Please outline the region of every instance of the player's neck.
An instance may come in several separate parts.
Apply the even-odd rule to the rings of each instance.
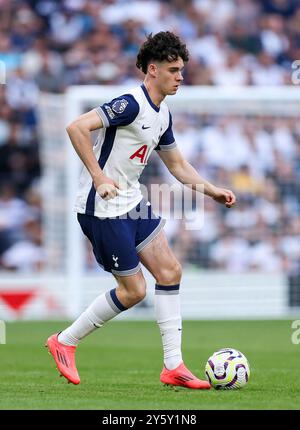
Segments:
[[[165,96],[146,79],[145,79],[143,83],[153,103],[158,107],[160,107],[161,102],[164,100]]]

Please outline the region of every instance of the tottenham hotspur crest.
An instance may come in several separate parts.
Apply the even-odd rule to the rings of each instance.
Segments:
[[[117,261],[118,259],[118,257],[117,257],[113,255],[112,254],[112,258],[114,262],[114,267],[117,267],[115,268],[119,267],[119,265]]]

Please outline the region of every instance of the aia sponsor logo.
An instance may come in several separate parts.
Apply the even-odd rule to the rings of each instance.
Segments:
[[[131,161],[132,160],[136,158],[138,158],[139,159],[141,164],[144,164],[147,157],[146,156],[148,152],[148,148],[147,145],[143,145],[135,152],[130,156]]]

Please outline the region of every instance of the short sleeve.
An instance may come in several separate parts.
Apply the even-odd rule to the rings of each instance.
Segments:
[[[155,149],[159,151],[160,150],[165,151],[173,149],[177,146],[174,137],[172,127],[172,117],[170,111],[169,114],[169,125],[168,127],[161,137],[158,144]]]
[[[102,120],[105,128],[112,126],[124,126],[128,125],[134,121],[137,116],[139,112],[139,105],[135,99],[131,94],[126,94],[114,99],[96,108],[96,111]]]

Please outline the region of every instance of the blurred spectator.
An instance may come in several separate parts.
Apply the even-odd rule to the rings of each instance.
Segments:
[[[274,273],[282,271],[281,256],[278,247],[278,238],[270,236],[262,241],[259,241],[252,245],[249,255],[249,269],[259,271],[270,272]]]
[[[279,14],[287,18],[291,17],[293,14],[297,5],[297,0],[265,0],[262,4],[263,10],[264,12],[269,13],[274,13]]]
[[[262,85],[266,86],[271,85],[283,85],[285,82],[285,70],[275,63],[272,57],[268,52],[262,51],[257,57],[257,62],[254,64],[251,76],[253,85]]]
[[[14,186],[10,183],[2,183],[0,190],[0,236],[3,240],[0,240],[2,251],[6,249],[6,247],[10,245],[21,238],[23,233],[22,228],[30,214],[30,209],[24,201],[17,196]]]
[[[232,182],[232,187],[238,194],[242,194],[245,196],[251,196],[260,194],[262,192],[264,184],[251,175],[250,171],[249,166],[245,165],[241,165],[241,167],[234,171],[231,176]]]
[[[213,74],[212,80],[215,85],[230,86],[235,86],[248,85],[250,82],[249,70],[242,64],[242,53],[237,50],[228,50],[226,62],[224,65],[213,70],[212,74]]]
[[[57,10],[51,14],[49,22],[50,26],[50,36],[52,40],[54,46],[57,50],[62,51],[66,49],[72,44],[81,38],[85,31],[85,22],[83,13],[78,13],[67,6],[67,2],[62,2],[61,10]]]
[[[262,28],[261,37],[262,47],[264,51],[265,51],[275,59],[279,58],[288,50],[289,46],[289,41],[287,36],[285,32],[285,22],[282,16],[274,14],[275,15],[268,15],[262,18]]]
[[[212,247],[210,255],[215,268],[221,269],[225,269],[230,272],[241,272],[249,270],[249,260],[250,248],[248,243],[245,239],[236,237],[228,234],[216,242]]]
[[[45,262],[45,252],[42,245],[42,232],[41,225],[38,220],[32,219],[26,222],[24,226],[24,231],[25,235],[24,239],[15,243],[2,254],[0,261],[1,266],[6,270],[17,270],[23,272],[30,272],[39,271],[42,269]]]
[[[8,34],[4,33],[0,33],[0,60],[4,63],[6,68],[6,72],[8,73],[16,69],[16,68],[20,67],[21,63],[21,54],[15,49],[13,49],[13,47],[12,43]]]

